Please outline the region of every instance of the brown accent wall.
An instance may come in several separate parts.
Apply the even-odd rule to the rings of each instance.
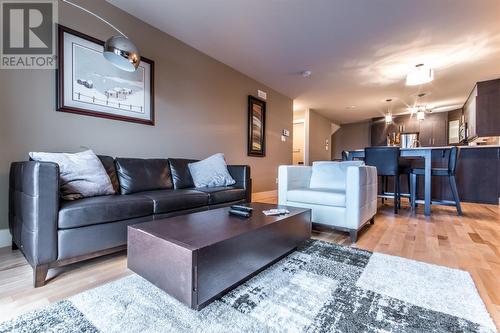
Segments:
[[[309,147],[309,162],[311,163],[315,161],[325,161],[330,160],[331,152],[330,154],[331,145],[330,141],[331,125],[331,120],[312,110],[309,110],[309,141],[308,139]],[[326,140],[328,140],[328,150],[325,149],[326,144]]]
[[[332,159],[340,159],[343,150],[349,150],[362,149],[371,146],[371,121],[366,121],[368,122],[363,122],[348,124],[341,125],[339,129],[332,135]]]
[[[146,157],[176,157],[203,158],[217,152],[224,152],[228,163],[251,164],[254,192],[274,190],[278,165],[292,163],[292,139],[281,142],[280,135],[282,129],[292,130],[292,99],[277,92],[118,9],[104,1],[94,1],[78,1],[81,5],[103,16],[126,33],[140,49],[143,55],[155,61],[156,127],[65,113],[56,112],[55,72],[51,70],[0,70],[0,98],[2,102],[0,124],[0,229],[7,228],[8,176],[10,162],[27,159],[29,151],[63,151],[74,152],[89,147],[97,153],[115,156]],[[247,157],[247,95],[257,95],[257,89],[267,91],[266,158]],[[103,40],[116,33],[95,18],[59,1],[59,22],[78,31]]]

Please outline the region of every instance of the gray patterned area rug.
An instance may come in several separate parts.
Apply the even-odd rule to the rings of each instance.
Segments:
[[[467,272],[323,242],[311,240],[290,255],[198,312],[188,308],[137,275],[133,275],[85,292],[40,310],[31,312],[0,325],[0,332],[354,332],[496,332],[495,327]]]

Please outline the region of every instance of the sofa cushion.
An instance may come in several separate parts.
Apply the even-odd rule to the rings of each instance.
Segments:
[[[346,196],[344,191],[340,191],[323,189],[301,189],[297,190],[291,190],[287,192],[287,201],[291,201],[301,203],[305,203],[322,205],[342,207],[346,207]]]
[[[100,160],[109,177],[113,187],[115,193],[120,193],[120,187],[116,170],[114,157],[102,155],[97,155],[97,156]]]
[[[116,195],[87,198],[75,201],[62,201],[59,213],[58,226],[61,229],[73,228],[128,219],[146,216],[153,214],[153,201],[149,198],[135,194],[133,195]]]
[[[188,189],[180,189],[178,190],[165,190],[141,192],[142,195],[151,199],[154,203],[154,213],[158,214],[200,207],[208,205],[208,194],[196,190]]]
[[[346,184],[345,183],[346,177],[347,167],[352,166],[359,166],[365,163],[362,161],[347,161],[343,162],[323,161],[313,162],[312,168],[312,172],[310,182],[310,188],[320,188],[333,190],[338,191],[345,191]]]
[[[120,184],[121,194],[130,194],[138,192],[173,188],[169,165],[167,159],[148,159],[126,158],[116,158],[116,166]]]
[[[170,166],[170,170],[172,175],[173,184],[175,189],[191,188],[195,186],[188,166],[189,163],[193,163],[199,160],[187,159],[174,159],[170,158],[169,161]]]
[[[201,191],[207,193],[209,196],[209,204],[211,205],[237,201],[245,199],[245,195],[246,193],[244,189],[231,186],[226,186],[224,187],[201,188],[197,188],[197,191]]]
[[[229,186],[236,183],[229,173],[223,153],[218,153],[198,162],[190,163],[188,165],[194,184],[196,188],[209,187]]]
[[[29,155],[31,159],[36,161],[57,163],[60,171],[60,194],[63,199],[68,200],[75,200],[87,197],[115,194],[112,183],[105,169],[99,159],[92,150],[89,150],[77,153],[56,153],[30,152]]]

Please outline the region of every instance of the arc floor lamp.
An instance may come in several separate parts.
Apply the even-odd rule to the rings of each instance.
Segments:
[[[100,16],[85,8],[67,0],[60,0],[63,2],[73,6],[97,18],[112,28],[120,34],[120,36],[113,36],[107,39],[104,46],[103,55],[105,58],[115,66],[123,70],[130,72],[134,72],[140,64],[140,56],[138,48],[135,45],[125,34],[112,24]]]

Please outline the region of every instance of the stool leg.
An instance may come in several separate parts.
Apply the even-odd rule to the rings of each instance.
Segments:
[[[455,178],[454,176],[449,176],[449,179],[450,185],[455,203],[458,215],[460,216],[462,215],[462,211],[459,197]]]
[[[417,187],[416,189],[417,183],[417,175],[413,173],[410,176],[411,180],[410,185],[410,195],[411,209],[414,210],[416,209],[416,197]]]
[[[399,176],[395,176],[394,183],[394,213],[397,214],[398,214],[398,204],[399,200],[398,196],[399,188]]]
[[[411,177],[410,173],[408,173],[406,179],[407,180],[408,192],[410,194],[410,198],[409,200],[411,205]]]
[[[382,176],[382,195],[385,195],[387,184],[387,178],[386,176]],[[385,198],[382,198],[382,204],[386,203],[385,202]]]

